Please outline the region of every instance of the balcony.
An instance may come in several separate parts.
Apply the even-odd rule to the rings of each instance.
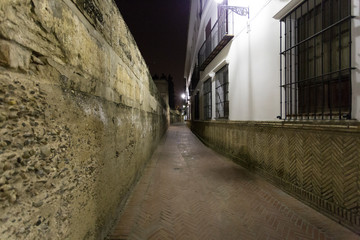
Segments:
[[[194,68],[191,79],[190,88],[190,95],[192,96],[195,89],[200,79],[199,68],[196,64],[196,66]]]
[[[206,67],[217,55],[227,44],[234,36],[229,23],[227,14],[225,14],[218,19],[211,30],[211,32],[201,47],[198,54],[199,66],[199,71],[203,71]]]

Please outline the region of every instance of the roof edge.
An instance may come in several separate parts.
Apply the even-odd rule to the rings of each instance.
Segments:
[[[305,0],[291,0],[290,2],[277,13],[272,17],[277,20],[281,20],[283,18],[290,12],[302,3]]]

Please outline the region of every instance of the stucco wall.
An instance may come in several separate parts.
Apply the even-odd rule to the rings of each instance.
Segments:
[[[280,100],[280,63],[279,55],[280,51],[280,25],[278,20],[273,19],[273,16],[290,1],[274,1],[262,0],[249,2],[250,12],[250,18],[247,23],[245,17],[234,16],[236,21],[235,28],[236,34],[231,44],[231,47],[227,56],[229,60],[229,90],[229,119],[242,121],[246,120],[265,121],[274,121],[279,114]]]
[[[0,239],[102,239],[117,217],[129,192],[167,127],[167,108],[159,94],[133,38],[112,0],[1,0],[0,5]]]
[[[352,52],[354,53],[352,56],[352,65],[355,69],[357,69],[352,72],[352,113],[353,118],[358,119],[359,121],[360,117],[360,70],[359,72],[360,66],[360,54],[356,54],[360,52],[360,2],[355,0],[352,0],[352,16],[355,16],[352,20]]]
[[[331,123],[287,122],[209,122],[194,121],[190,123],[192,131],[200,137],[209,146],[231,158],[236,162],[265,177],[287,192],[331,217],[338,222],[347,226],[360,234],[360,127],[359,123]]]
[[[280,113],[280,22],[273,17],[290,2],[302,2],[298,0],[259,0],[255,1],[245,0],[227,0],[230,6],[250,7],[250,18],[241,16],[229,11],[228,15],[229,23],[229,28],[234,30],[234,37],[218,54],[200,74],[200,80],[196,89],[200,89],[200,119],[204,119],[204,109],[201,105],[203,101],[202,89],[203,82],[210,78],[210,73],[218,71],[223,65],[228,64],[229,76],[229,120],[238,121],[276,121]],[[204,10],[200,24],[195,10],[196,1],[194,1],[190,20],[185,73],[184,74],[187,79],[187,86],[190,87],[192,69],[197,63],[198,52],[205,39],[205,27],[211,17],[212,27],[217,19],[217,6],[215,1],[209,1]],[[359,72],[360,58],[359,52],[360,40],[360,19],[359,14],[360,5],[358,0],[352,0],[352,36],[352,75],[352,119],[360,119],[360,76]],[[215,117],[215,85],[213,77],[213,120]]]
[[[280,48],[280,22],[272,17],[287,4],[290,0],[279,0],[271,1],[267,0],[249,1],[245,1],[229,0],[228,4],[234,6],[249,7],[250,11],[250,17],[241,16],[231,11],[228,12],[228,27],[230,34],[234,35],[233,39],[226,45],[206,67],[200,74],[200,80],[196,89],[200,90],[200,119],[204,119],[203,96],[202,88],[203,82],[210,78],[212,78],[212,118],[215,119],[216,113],[216,109],[215,78],[211,76],[227,64],[229,72],[229,119],[236,121],[248,120],[263,121],[274,121],[279,114],[280,104],[280,60],[279,56]],[[205,27],[211,17],[212,27],[218,19],[218,10],[216,1],[209,1],[204,10],[201,21],[199,33],[196,27],[196,14],[190,21],[188,44],[191,43],[195,45],[188,45],[188,52],[187,61],[195,65],[197,55],[199,50],[205,39]],[[189,82],[191,72],[189,67],[185,67],[185,76]],[[198,40],[189,42],[193,37]]]

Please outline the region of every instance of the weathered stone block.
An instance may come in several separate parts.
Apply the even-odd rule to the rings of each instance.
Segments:
[[[25,48],[14,43],[9,42],[4,40],[0,40],[0,65],[7,67],[24,70],[28,69],[30,64],[31,52],[25,49]]]

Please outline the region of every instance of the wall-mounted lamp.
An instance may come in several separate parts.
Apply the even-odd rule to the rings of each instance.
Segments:
[[[226,10],[230,10],[241,16],[248,16],[249,19],[249,7],[230,6],[222,4],[223,2],[223,0],[216,0],[216,1],[219,5],[219,7]]]

